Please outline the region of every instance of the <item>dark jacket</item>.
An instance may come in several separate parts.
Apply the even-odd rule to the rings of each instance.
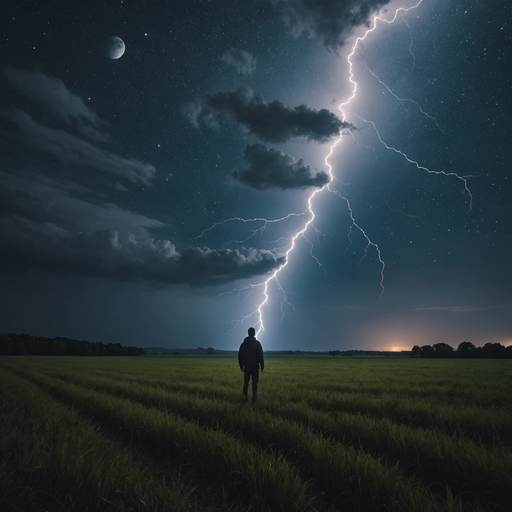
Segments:
[[[256,338],[247,336],[244,340],[239,349],[238,358],[240,368],[258,369],[260,365],[263,372],[264,366],[263,350],[260,342]]]

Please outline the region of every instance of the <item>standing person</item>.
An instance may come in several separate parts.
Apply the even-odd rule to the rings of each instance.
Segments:
[[[261,372],[264,368],[264,363],[263,350],[261,344],[255,337],[255,329],[252,327],[247,330],[249,336],[245,338],[239,349],[238,358],[240,368],[244,373],[244,377],[243,394],[247,400],[247,397],[249,381],[252,376],[252,390],[253,394],[252,399],[254,403],[257,398],[257,389],[259,377],[259,368],[261,365]]]

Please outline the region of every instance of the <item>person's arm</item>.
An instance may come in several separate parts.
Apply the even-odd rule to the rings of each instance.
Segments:
[[[243,342],[240,346],[238,354],[238,360],[241,371],[243,371],[242,356],[242,354]]]
[[[261,371],[265,370],[264,369],[264,361],[263,350],[261,344],[259,344],[260,360]]]

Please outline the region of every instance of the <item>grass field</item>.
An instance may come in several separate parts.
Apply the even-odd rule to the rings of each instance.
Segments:
[[[260,379],[258,403],[242,401],[242,377],[235,357],[1,357],[0,362],[0,509],[26,511],[166,510],[185,511],[269,510],[328,511],[512,511],[512,360],[448,360],[397,358],[337,358],[269,357]]]

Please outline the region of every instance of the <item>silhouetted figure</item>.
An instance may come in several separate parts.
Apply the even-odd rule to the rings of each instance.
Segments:
[[[245,338],[239,349],[238,358],[240,368],[244,373],[244,378],[243,393],[246,399],[247,397],[249,381],[252,376],[252,390],[253,394],[252,399],[254,403],[257,398],[257,391],[259,376],[259,368],[261,365],[261,372],[264,368],[264,363],[263,350],[261,344],[255,337],[255,329],[251,327],[248,331],[249,336]]]

